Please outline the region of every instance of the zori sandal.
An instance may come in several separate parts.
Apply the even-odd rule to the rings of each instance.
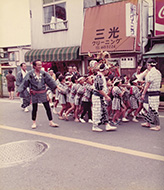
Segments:
[[[151,126],[146,123],[142,123],[141,126],[147,128],[151,128],[149,127]]]
[[[160,131],[160,127],[158,126],[154,127],[151,127],[150,130],[156,131]]]

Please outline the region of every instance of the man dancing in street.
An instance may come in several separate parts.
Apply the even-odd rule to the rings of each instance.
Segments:
[[[46,89],[46,85],[52,89],[53,92],[57,87],[56,83],[48,73],[42,70],[41,71],[42,66],[42,62],[39,60],[37,60],[33,62],[33,67],[34,69],[28,72],[25,77],[23,81],[19,87],[18,88],[18,95],[22,92],[29,86],[32,99],[32,121],[33,119],[32,129],[35,129],[37,125],[36,124],[36,120],[38,105],[38,103],[42,103],[43,104],[47,114],[49,121],[49,125],[52,127],[58,127],[58,124],[54,123],[52,120],[52,115],[49,103],[47,99]]]

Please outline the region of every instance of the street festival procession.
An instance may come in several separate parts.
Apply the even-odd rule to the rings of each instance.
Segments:
[[[164,190],[164,79],[164,0],[4,0],[0,4],[0,109],[0,190]]]
[[[145,123],[140,124],[144,127],[150,128],[151,130],[160,131],[160,125],[158,113],[160,91],[161,79],[161,73],[155,67],[157,63],[152,59],[148,59],[147,64],[146,62],[147,67],[144,72],[138,75],[136,74],[130,79],[125,75],[121,76],[116,65],[114,66],[107,62],[105,57],[110,55],[106,52],[102,52],[99,57],[100,61],[92,60],[90,61],[89,74],[85,76],[79,74],[76,69],[75,73],[69,65],[69,72],[63,74],[57,72],[56,80],[52,76],[49,69],[49,73],[41,70],[42,68],[42,64],[40,60],[33,61],[33,70],[29,71],[18,88],[18,96],[28,88],[29,88],[29,94],[27,100],[31,95],[32,105],[32,129],[37,128],[36,119],[37,111],[38,107],[38,103],[43,103],[49,120],[49,125],[52,127],[58,127],[58,125],[52,121],[51,107],[54,113],[59,115],[58,119],[68,121],[70,116],[74,117],[74,121],[77,122],[87,123],[88,122],[93,124],[92,131],[102,132],[103,130],[98,126],[104,123],[106,132],[107,131],[117,130],[117,125],[130,121],[130,116],[132,116],[131,122],[138,122],[137,117],[143,116]],[[62,106],[58,113],[56,108],[59,103]],[[84,118],[87,113],[88,115],[88,121]],[[137,72],[141,69],[138,65]],[[26,99],[25,94],[22,98]],[[154,125],[152,128],[150,124]],[[25,63],[21,64],[25,66]]]
[[[58,120],[53,121],[53,114],[58,114],[58,119],[67,122],[73,118],[74,122],[80,122],[85,125],[92,123],[92,131],[96,132],[109,131],[117,131],[118,125],[126,125],[127,122],[138,122],[140,117],[143,121],[142,126],[154,131],[159,131],[161,129],[158,110],[159,108],[163,74],[162,65],[164,54],[162,49],[159,53],[155,51],[155,46],[159,46],[158,50],[164,47],[164,31],[161,31],[156,25],[162,25],[161,16],[155,20],[154,28],[147,33],[146,22],[148,23],[148,15],[143,14],[145,3],[136,0],[120,1],[112,3],[104,1],[96,1],[96,5],[91,1],[84,1],[85,14],[81,46],[72,46],[79,37],[76,31],[77,37],[70,40],[66,47],[62,47],[61,40],[52,39],[52,44],[47,43],[51,37],[52,31],[55,37],[59,37],[59,33],[72,33],[72,27],[68,28],[67,22],[66,5],[67,2],[54,1],[50,7],[49,1],[44,0],[43,5],[45,24],[42,24],[43,32],[37,36],[39,32],[39,28],[32,28],[32,36],[33,40],[32,49],[25,52],[25,61],[20,62],[19,68],[19,72],[15,73],[15,65],[2,63],[1,68],[2,72],[9,71],[6,75],[7,87],[9,95],[9,99],[14,100],[14,90],[22,102],[21,106],[25,112],[29,112],[29,106],[32,106],[31,115],[32,122],[30,127],[35,130],[38,126],[37,120],[38,108],[38,104],[42,103],[45,109],[50,127],[59,127]],[[162,6],[162,1],[157,0],[153,5],[156,12]],[[40,12],[37,17],[31,17],[33,23],[37,22]],[[54,6],[58,6],[55,13],[49,11]],[[7,53],[15,53],[9,47]],[[31,2],[32,9],[35,9],[35,5]],[[63,36],[63,41],[66,40],[67,36]],[[69,22],[74,22],[73,16]],[[150,52],[154,47],[154,53]],[[155,11],[154,16],[158,16]],[[100,127],[103,124],[105,128]],[[56,44],[55,49],[53,44]],[[45,40],[45,33],[47,36]]]

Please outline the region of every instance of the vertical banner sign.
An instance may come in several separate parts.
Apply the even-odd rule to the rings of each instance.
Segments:
[[[131,3],[126,3],[126,36],[128,37],[130,36],[135,37],[136,35],[136,24],[137,26],[136,17],[136,5],[135,5]]]
[[[160,35],[164,36],[164,0],[154,0],[154,11],[155,9],[154,15],[155,19],[154,17],[155,25],[155,36],[162,36]]]

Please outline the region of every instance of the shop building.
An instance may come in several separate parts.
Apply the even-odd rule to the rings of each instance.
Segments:
[[[146,1],[132,0],[125,1],[119,1],[97,6],[88,8],[85,13],[83,34],[81,47],[80,52],[86,62],[89,58],[88,53],[96,55],[102,51],[106,51],[111,55],[109,60],[118,62],[119,64],[121,74],[126,74],[129,78],[135,72],[138,62],[142,62],[142,56],[141,56],[144,52],[144,48],[147,43],[148,29],[148,4]]]
[[[79,55],[79,48],[80,48],[83,24],[83,0],[77,0],[79,1],[71,0],[34,0],[36,1],[30,0],[30,7],[31,27],[31,31],[32,49],[25,54],[25,61],[30,63],[35,60],[39,59],[43,62],[43,66],[46,70],[51,67],[55,72],[60,71],[65,74],[69,65],[76,66],[81,74],[85,73],[84,72],[84,65],[82,56]]]
[[[24,57],[27,51],[28,51],[32,48],[31,47],[30,45],[24,45],[20,46],[13,46],[0,48],[0,97],[8,96],[7,87],[6,75],[7,75],[9,70],[11,70],[13,71],[13,75],[16,76],[18,71],[20,70],[20,65],[23,61],[24,63]],[[31,68],[31,66],[28,62],[27,65],[28,70],[32,69]]]
[[[161,100],[164,101],[164,2],[160,0],[153,0],[153,27],[151,31],[151,35],[149,35],[148,40],[147,50],[145,54],[143,54],[143,58],[145,59],[152,58],[156,60],[158,64],[157,63],[157,67],[160,71],[162,75],[162,79],[161,96]]]
[[[110,0],[77,0],[79,1],[71,0],[36,0],[34,1],[30,0],[31,29],[32,49],[25,54],[25,62],[31,62],[39,58],[43,63],[46,71],[49,66],[53,68],[55,72],[58,71],[66,72],[67,66],[71,65],[76,66],[81,74],[86,74],[90,59],[87,52],[90,52],[96,55],[102,51],[106,51],[110,53],[111,59],[119,62],[122,74],[128,74],[129,76],[134,73],[138,62],[141,58],[147,37],[148,13],[148,2],[141,0],[112,1]]]

